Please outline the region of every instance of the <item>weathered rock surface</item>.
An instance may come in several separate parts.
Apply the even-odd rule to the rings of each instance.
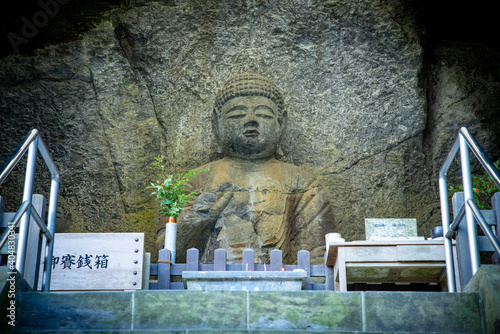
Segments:
[[[158,217],[156,204],[144,187],[156,178],[156,172],[149,164],[160,152],[167,156],[173,173],[196,167],[219,158],[211,130],[210,119],[216,91],[231,74],[247,71],[260,72],[270,77],[283,92],[288,113],[288,124],[283,143],[284,161],[297,165],[311,165],[319,170],[332,202],[335,230],[348,240],[364,238],[364,217],[417,218],[420,235],[429,235],[430,228],[440,223],[436,182],[437,172],[460,126],[469,126],[492,159],[500,157],[498,108],[500,93],[498,51],[469,48],[459,55],[451,49],[440,49],[433,58],[424,58],[424,30],[405,1],[306,1],[274,2],[138,1],[134,6],[115,10],[110,20],[84,34],[79,41],[47,47],[30,56],[10,55],[0,60],[0,162],[4,162],[30,128],[38,128],[61,173],[58,231],[141,231],[147,233],[148,251],[153,252]],[[12,212],[20,204],[24,169],[19,165],[0,189]],[[48,193],[48,172],[40,166],[41,175],[47,177],[35,188],[38,193]]]
[[[500,61],[498,50],[478,44],[469,44],[455,45],[447,43],[434,51],[434,60],[429,69],[429,84],[432,88],[428,93],[428,124],[425,134],[424,148],[427,155],[427,168],[431,175],[437,175],[444,159],[457,135],[458,128],[464,126],[468,128],[491,159],[499,159],[500,133],[499,129],[500,121],[500,81],[499,75]],[[457,173],[449,175],[459,183],[462,177]],[[438,180],[435,176],[432,180],[432,186],[436,189]],[[477,169],[478,167],[477,160],[473,159]]]

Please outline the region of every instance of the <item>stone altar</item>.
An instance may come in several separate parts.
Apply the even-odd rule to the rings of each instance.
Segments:
[[[299,291],[304,289],[306,283],[307,275],[304,270],[298,270],[296,271],[268,271],[261,272],[247,271],[232,272],[228,271],[184,271],[182,276],[185,288],[189,290],[204,290],[219,291],[223,290],[236,291]]]

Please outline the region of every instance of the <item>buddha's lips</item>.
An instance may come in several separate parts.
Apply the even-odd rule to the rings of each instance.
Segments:
[[[254,136],[258,136],[260,134],[258,130],[254,129],[256,130],[246,130],[244,133],[245,136],[249,137]]]

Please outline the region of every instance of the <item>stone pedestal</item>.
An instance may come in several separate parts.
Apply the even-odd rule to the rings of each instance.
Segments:
[[[486,333],[500,333],[500,266],[496,265],[482,265],[466,286],[463,292],[478,292],[482,295],[484,306],[486,326]]]
[[[297,270],[292,272],[278,271],[245,271],[241,272],[227,271],[184,271],[182,276],[185,288],[189,290],[226,290],[235,291],[239,290],[248,291],[295,291],[302,290],[305,286],[307,275],[306,271],[302,270]]]

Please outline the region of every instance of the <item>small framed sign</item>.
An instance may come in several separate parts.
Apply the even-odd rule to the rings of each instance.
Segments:
[[[52,263],[52,270],[50,290],[56,291],[114,290],[131,290],[142,289],[143,285],[144,245],[144,233],[55,233]],[[43,265],[42,263],[39,279],[39,290],[41,287]]]
[[[371,241],[378,241],[400,239],[420,240],[425,238],[417,236],[417,222],[415,218],[365,218],[365,224],[366,240]]]

